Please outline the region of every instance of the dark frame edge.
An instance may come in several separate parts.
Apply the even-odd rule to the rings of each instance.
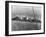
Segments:
[[[9,2],[5,1],[5,36],[8,36],[9,32],[8,26],[9,28],[8,23],[9,25],[8,19],[9,21],[8,17],[9,19],[9,11],[8,13],[9,9],[8,11],[9,7],[8,9],[9,5]]]
[[[44,35],[45,33],[45,2],[44,4]]]
[[[35,2],[31,2],[19,1],[4,1],[10,3],[16,3],[14,2],[18,3],[22,3],[33,4],[44,4],[46,3]]]

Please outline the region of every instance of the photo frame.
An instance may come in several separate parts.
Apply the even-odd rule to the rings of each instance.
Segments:
[[[16,1],[5,1],[5,35],[8,36],[14,36],[18,35],[16,36],[21,35],[28,35],[41,34],[45,34],[45,3],[32,2],[28,2]]]

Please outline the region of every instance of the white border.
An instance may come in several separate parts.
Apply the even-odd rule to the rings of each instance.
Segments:
[[[43,19],[43,5],[37,4],[27,4],[15,3],[9,3],[9,35],[12,34],[21,34],[32,33],[42,33],[44,29],[42,28],[44,28]],[[31,6],[41,6],[42,7],[41,14],[42,18],[41,16],[41,30],[37,30],[25,31],[12,31],[11,28],[11,5],[20,5]]]

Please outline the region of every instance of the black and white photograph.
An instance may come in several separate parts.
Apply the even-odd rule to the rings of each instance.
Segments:
[[[8,23],[9,21],[8,27],[9,25],[8,29],[9,28],[8,32],[9,30],[9,35],[16,34],[26,34],[31,33],[29,34],[36,33],[44,33],[44,4],[37,3],[39,4],[33,3],[29,3],[25,2],[27,3],[24,3],[20,2],[22,3],[18,2],[11,2],[7,5],[9,5],[8,10],[9,16],[8,21],[9,19]]]
[[[12,31],[25,30],[40,30],[41,28],[41,7],[33,6],[20,5],[19,4],[17,5],[11,5],[11,20],[12,24],[11,22],[12,30]]]

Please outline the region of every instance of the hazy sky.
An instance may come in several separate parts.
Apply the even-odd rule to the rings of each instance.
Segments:
[[[15,17],[17,15],[22,16],[26,16],[33,17],[34,15],[33,14],[33,10],[34,12],[36,17],[40,18],[41,16],[41,8],[37,7],[33,7],[32,9],[32,6],[27,6],[17,5],[13,5],[11,6],[12,8],[12,17]]]

